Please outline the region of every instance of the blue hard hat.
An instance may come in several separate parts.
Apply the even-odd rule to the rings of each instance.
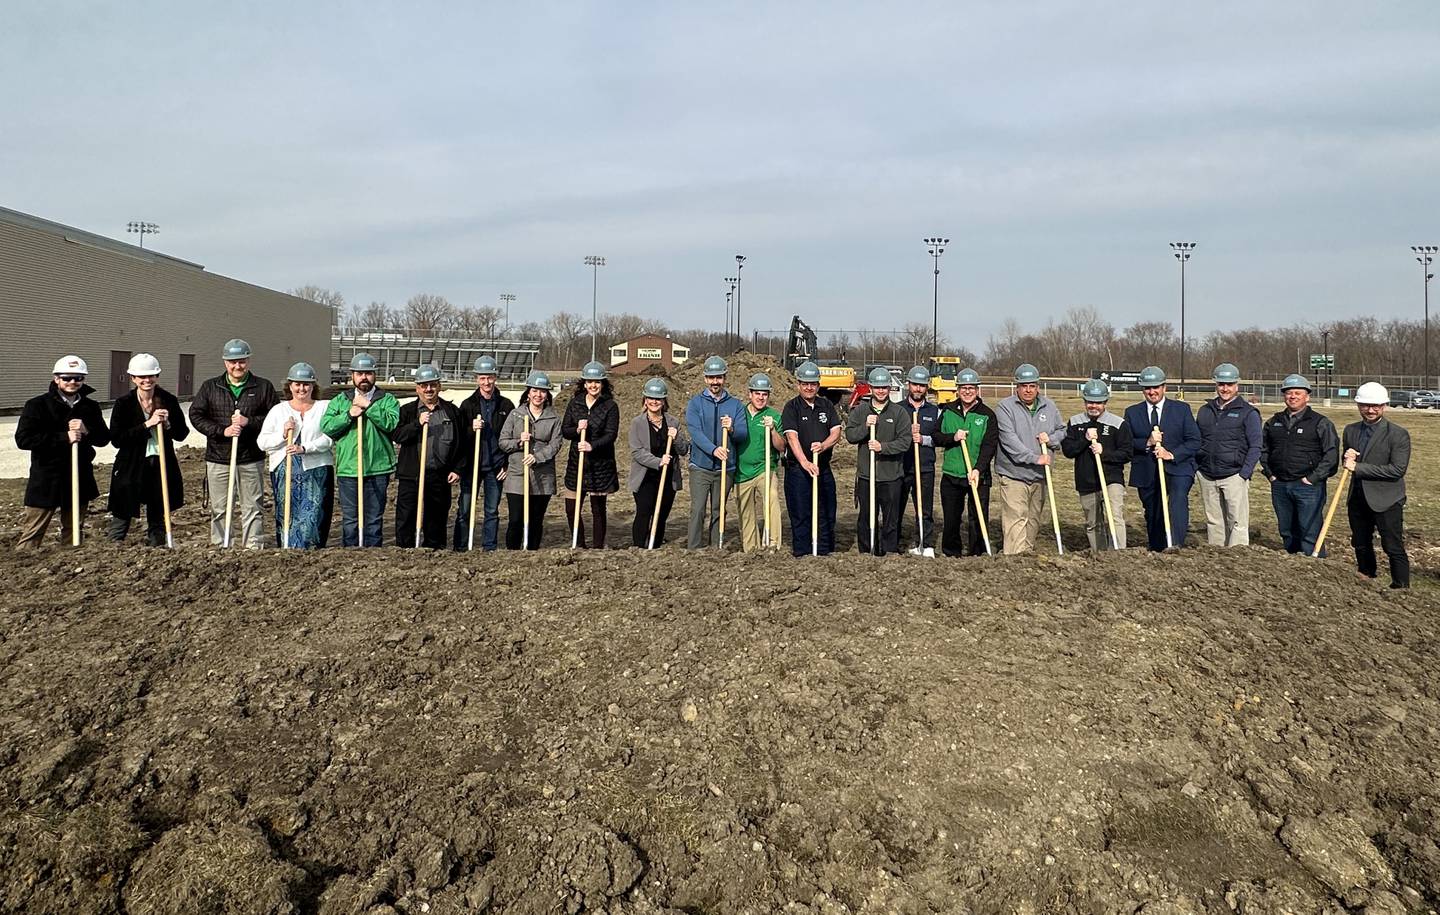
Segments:
[[[726,360],[718,356],[711,356],[705,360],[702,371],[706,377],[723,376],[728,374],[728,366]]]
[[[480,356],[474,361],[473,370],[474,374],[479,375],[498,375],[498,366],[495,358],[488,356]]]
[[[252,351],[250,345],[245,340],[238,338],[234,338],[225,343],[222,352],[222,358],[228,360],[248,359],[252,357]]]
[[[441,374],[438,368],[433,365],[428,363],[422,365],[417,368],[414,374],[414,380],[417,384],[421,383],[436,382],[441,381]]]
[[[553,388],[547,374],[544,371],[534,370],[527,376],[525,384],[526,388],[532,388],[547,391],[551,391]]]
[[[582,380],[587,381],[604,381],[607,375],[607,371],[604,365],[597,361],[592,361],[585,364],[582,369],[581,376]]]
[[[357,353],[353,357],[350,363],[350,370],[353,372],[375,372],[377,369],[377,363],[374,357],[367,353]]]
[[[1238,367],[1230,363],[1222,363],[1216,367],[1212,375],[1212,380],[1216,383],[1239,383],[1241,375]]]
[[[908,371],[906,379],[909,383],[919,384],[928,386],[931,382],[931,376],[929,370],[922,366],[917,365],[913,367]]]
[[[317,375],[313,366],[305,362],[297,362],[291,366],[287,374],[287,380],[293,382],[307,382],[313,384],[317,382]]]
[[[1156,387],[1165,384],[1167,380],[1165,372],[1157,366],[1152,366],[1154,365],[1143,368],[1138,377],[1139,384],[1143,387]]]
[[[978,386],[980,383],[980,375],[973,369],[967,368],[960,371],[957,375],[957,385],[974,385]]]
[[[1110,391],[1108,385],[1100,379],[1091,379],[1084,384],[1081,389],[1082,400],[1089,403],[1099,403],[1107,401],[1110,397]]]
[[[643,387],[643,396],[647,398],[658,399],[668,399],[668,387],[666,383],[663,379],[657,377],[647,380]]]
[[[798,382],[813,383],[818,383],[821,378],[821,373],[819,367],[812,361],[806,361],[798,366],[796,370],[796,378]]]
[[[893,379],[889,370],[883,367],[876,367],[870,371],[867,380],[872,388],[889,388],[893,386]]]
[[[1303,376],[1297,373],[1287,375],[1283,381],[1281,387],[1282,391],[1293,389],[1303,389],[1308,392],[1313,390],[1309,381]]]
[[[1013,378],[1015,383],[1034,383],[1039,381],[1040,375],[1039,370],[1033,364],[1025,363],[1017,367],[1014,372]]]
[[[750,377],[747,388],[751,391],[758,391],[771,392],[771,382],[769,376],[764,373],[755,373]]]

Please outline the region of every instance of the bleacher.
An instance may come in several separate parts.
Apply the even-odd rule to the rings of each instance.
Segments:
[[[496,358],[500,380],[523,380],[534,366],[540,347],[539,340],[495,339],[483,340],[441,335],[428,332],[377,330],[361,330],[353,332],[332,332],[331,370],[332,383],[343,383],[349,379],[348,367],[355,354],[363,352],[372,355],[378,362],[377,376],[382,380],[405,381],[419,365],[429,363],[439,367],[444,378],[469,380],[472,376],[474,360],[483,354]]]

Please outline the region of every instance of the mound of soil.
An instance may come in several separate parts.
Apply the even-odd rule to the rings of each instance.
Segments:
[[[388,551],[287,554],[88,545],[83,550],[0,558],[9,589],[0,620],[0,911],[87,913],[820,912],[1419,912],[1440,904],[1440,689],[1433,671],[1440,635],[1435,598],[1416,594],[1401,602],[1339,565],[1248,549],[945,561],[784,558],[681,550],[465,555]]]

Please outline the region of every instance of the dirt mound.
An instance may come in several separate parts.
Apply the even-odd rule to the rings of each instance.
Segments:
[[[621,406],[623,423],[643,409],[643,385],[652,377],[664,377],[670,389],[670,407],[673,412],[682,413],[689,399],[704,388],[703,357],[697,357],[669,371],[657,368],[642,373],[610,376],[612,389]],[[777,360],[772,357],[742,352],[727,357],[729,389],[733,396],[744,399],[749,378],[758,371],[768,374],[772,384],[772,403],[778,410],[798,393],[793,375]],[[555,396],[555,408],[562,414],[576,388],[575,383],[567,383]]]
[[[146,550],[94,544],[77,553],[0,557],[9,592],[0,615],[0,910],[36,912],[940,912],[1404,912],[1440,904],[1440,689],[1432,671],[1440,640],[1440,605],[1425,593],[1398,602],[1342,565],[1247,549],[949,561],[817,559],[671,551],[462,555],[389,551],[297,554]]]

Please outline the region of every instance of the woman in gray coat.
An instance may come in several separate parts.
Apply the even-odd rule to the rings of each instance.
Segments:
[[[508,416],[500,433],[498,442],[500,450],[509,455],[502,486],[508,501],[507,549],[539,549],[545,511],[551,498],[557,492],[555,459],[564,441],[560,433],[561,420],[552,407],[552,386],[545,372],[533,371],[528,377],[521,405]],[[526,530],[524,511],[524,479],[528,472],[530,484],[529,529]],[[528,440],[529,456],[525,456],[525,444]]]
[[[644,385],[644,411],[632,420],[629,430],[629,444],[631,459],[628,483],[636,501],[636,515],[631,529],[634,547],[646,548],[649,543],[649,533],[653,521],[656,528],[654,547],[662,545],[665,539],[665,526],[677,491],[681,489],[681,459],[688,454],[690,446],[683,426],[668,414],[668,388],[663,379],[652,378]],[[655,520],[656,504],[662,470],[666,466],[665,492],[659,499],[659,517]]]

